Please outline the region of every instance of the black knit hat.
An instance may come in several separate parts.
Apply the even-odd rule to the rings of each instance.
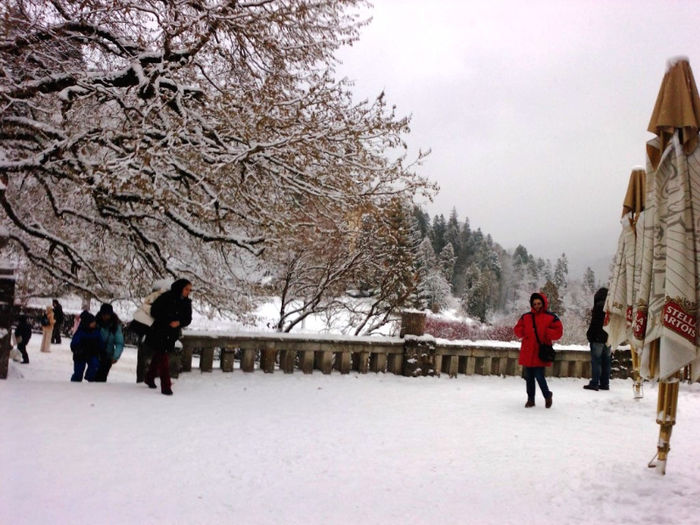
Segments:
[[[112,305],[108,303],[103,303],[100,308],[98,314],[98,316],[107,315],[113,315],[114,311]]]
[[[79,326],[84,329],[85,329],[92,323],[96,321],[96,320],[95,316],[87,311],[83,311],[80,316],[80,324]]]

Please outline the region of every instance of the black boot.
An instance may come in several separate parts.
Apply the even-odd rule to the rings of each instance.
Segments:
[[[551,408],[553,400],[553,395],[550,391],[549,397],[546,398],[545,403],[545,407],[547,408]]]

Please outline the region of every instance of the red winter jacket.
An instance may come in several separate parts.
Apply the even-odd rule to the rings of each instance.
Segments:
[[[533,328],[532,317],[534,316],[540,342],[550,344],[561,338],[563,331],[563,326],[560,320],[554,313],[547,311],[548,303],[545,294],[537,293],[542,298],[544,305],[539,313],[535,313],[534,308],[528,313],[522,315],[513,329],[517,338],[522,339],[519,360],[519,364],[528,367],[535,367],[550,366],[552,362],[544,362],[539,359],[538,355],[539,347]]]

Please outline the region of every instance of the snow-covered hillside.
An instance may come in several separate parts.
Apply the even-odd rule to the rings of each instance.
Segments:
[[[608,393],[583,391],[582,380],[550,379],[555,405],[548,411],[539,397],[535,409],[524,409],[524,381],[513,377],[405,378],[386,374],[350,375],[234,373],[188,373],[175,380],[172,398],[135,383],[135,349],[127,348],[106,384],[70,383],[71,355],[65,343],[48,354],[40,354],[37,336],[30,341],[30,365],[11,364],[9,379],[0,383],[0,503],[3,524],[128,524],[169,523],[308,524],[621,523],[694,523],[700,513],[700,453],[696,444],[700,425],[700,385],[682,385],[667,474],[664,478],[645,466],[657,447],[656,388],[647,383],[645,399],[633,401],[630,381],[614,380]]]

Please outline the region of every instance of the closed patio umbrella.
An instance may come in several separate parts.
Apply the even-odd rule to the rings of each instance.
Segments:
[[[647,143],[647,197],[644,218],[642,259],[639,290],[634,315],[633,335],[636,342],[643,344],[641,356],[641,372],[643,376],[660,381],[657,420],[660,426],[657,454],[650,464],[665,474],[671,431],[675,421],[680,370],[691,364],[700,364],[696,326],[698,300],[700,296],[700,226],[695,225],[700,218],[700,152],[698,136],[700,125],[700,99],[688,59],[677,59],[670,62],[662,83],[648,129],[657,136]],[[699,367],[693,366],[693,380],[697,379]]]
[[[641,264],[638,264],[642,250],[643,236],[637,232],[638,224],[641,231],[646,192],[646,170],[641,167],[634,167],[630,175],[627,191],[623,202],[621,223],[622,227],[605,306],[606,316],[604,329],[608,332],[608,343],[613,350],[626,341],[630,343],[634,382],[633,389],[635,398],[642,398],[642,382],[639,372],[639,347],[633,344],[632,323],[632,315],[639,283]]]

